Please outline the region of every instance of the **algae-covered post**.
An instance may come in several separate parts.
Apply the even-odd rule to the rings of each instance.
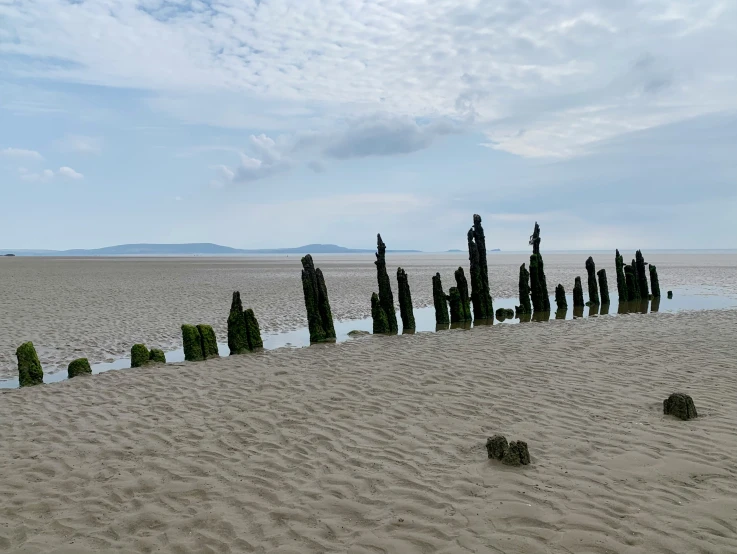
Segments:
[[[371,304],[373,324],[373,334],[389,334],[389,323],[386,317],[386,315],[380,303],[378,295],[374,291],[371,298]]]
[[[449,288],[448,301],[450,308],[450,323],[460,323],[466,321],[464,312],[464,308],[462,304],[460,293],[457,287],[453,287]]]
[[[532,309],[530,297],[530,274],[523,263],[520,267],[519,274],[519,298],[520,304],[517,310],[517,314],[527,313],[531,313]]]
[[[243,315],[243,307],[239,291],[234,291],[232,298],[232,302],[227,322],[228,344],[231,355],[243,354],[249,350],[246,325]]]
[[[530,257],[530,282],[532,306],[534,311],[545,312],[550,312],[550,303],[544,269],[543,259],[540,253],[540,227],[536,221],[533,234],[530,238],[529,244],[533,246],[533,253]]]
[[[201,350],[203,358],[206,359],[215,357],[219,357],[219,354],[216,337],[214,330],[210,325],[199,324],[197,327],[201,342]]]
[[[260,332],[260,327],[254,313],[253,309],[249,308],[244,311],[243,315],[246,326],[247,334],[248,346],[251,351],[258,349],[263,348],[263,343]]]
[[[149,361],[155,363],[166,363],[166,359],[165,354],[162,349],[150,349],[149,356]]]
[[[336,336],[326,287],[323,275],[320,269],[315,269],[312,257],[308,254],[300,260],[303,266],[302,275],[303,290],[310,334],[310,342],[320,342],[334,340]]]
[[[131,352],[131,368],[140,367],[148,363],[150,355],[147,347],[143,344],[138,344],[132,345]]]
[[[398,332],[398,326],[391,287],[390,279],[387,272],[385,256],[386,246],[382,239],[380,234],[377,234],[377,248],[375,264],[377,269],[377,277],[379,292],[378,294],[380,305],[386,316],[387,321],[389,325],[388,333],[394,333]]]
[[[82,358],[72,361],[68,366],[68,378],[70,379],[79,375],[92,374],[92,370],[87,358]]]
[[[634,264],[634,259],[632,265],[628,265],[624,267],[627,289],[627,297],[629,302],[635,301],[640,299],[640,295],[638,287],[638,283],[636,275]]]
[[[200,361],[204,359],[204,355],[202,349],[202,342],[199,330],[195,325],[183,324],[181,327],[183,342],[184,357],[186,361]],[[149,356],[147,351],[146,356],[147,361]]]
[[[597,272],[602,305],[606,305],[610,304],[610,297],[608,287],[608,283],[605,269],[601,269]]]
[[[475,213],[473,217],[474,225],[467,233],[471,279],[471,301],[473,305],[473,315],[475,320],[494,319],[493,305],[489,287],[487,258],[484,229],[481,225],[481,217]]]
[[[659,284],[659,280],[656,266],[650,264],[649,267],[650,277],[650,281],[652,292],[653,298],[660,298],[661,294]]]
[[[437,325],[445,325],[450,323],[448,312],[448,301],[447,297],[443,291],[440,274],[436,272],[436,275],[432,277],[434,306],[435,310],[436,322]]]
[[[600,305],[600,300],[599,296],[597,283],[596,276],[595,264],[591,256],[586,260],[585,264],[588,276],[588,286],[589,300],[590,304],[596,305]]]
[[[636,254],[635,265],[636,269],[637,281],[639,292],[641,298],[649,298],[649,292],[646,271],[644,258],[640,250],[636,250]]]
[[[29,341],[22,344],[17,348],[16,353],[18,363],[19,383],[20,387],[37,385],[43,383],[43,371],[33,343]]]
[[[624,269],[624,263],[623,258],[620,254],[619,250],[617,248],[615,256],[615,263],[617,279],[617,285],[618,297],[620,304],[629,300],[626,279]]]
[[[403,326],[403,331],[415,329],[416,326],[413,312],[411,293],[407,275],[404,269],[400,268],[397,269],[398,293],[398,297],[400,308],[400,314]]]
[[[568,306],[564,288],[562,284],[558,284],[555,291],[555,299],[557,307],[557,310],[567,310]]]
[[[573,292],[573,302],[574,308],[579,308],[585,306],[582,285],[580,276],[576,276],[575,280]]]
[[[464,271],[462,267],[458,267],[454,274],[456,282],[456,286],[460,298],[461,308],[460,315],[462,319],[458,321],[472,321],[471,305],[468,286]]]

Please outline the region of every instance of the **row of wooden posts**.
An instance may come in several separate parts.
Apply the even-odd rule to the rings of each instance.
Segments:
[[[454,273],[456,284],[445,294],[439,272],[431,278],[436,321],[438,326],[480,324],[494,319],[493,301],[490,293],[485,235],[479,214],[475,214],[467,235],[470,277],[470,288],[463,268],[459,267]],[[519,267],[519,305],[513,310],[498,309],[497,319],[518,317],[526,321],[534,314],[547,314],[551,311],[543,259],[540,253],[540,226],[536,223],[529,243],[533,248],[528,272],[525,263]],[[311,254],[301,258],[303,291],[311,343],[335,341],[336,335],[325,280],[321,270],[315,267]],[[645,271],[646,263],[639,249],[630,265],[626,265],[617,249],[615,259],[619,303],[661,297],[656,266],[649,265],[650,288]],[[374,334],[393,334],[399,331],[390,279],[386,267],[386,245],[378,234],[376,260],[378,290],[371,295],[371,311]],[[253,310],[243,308],[240,292],[235,291],[227,323],[228,344],[231,355],[251,352],[263,347],[259,324]],[[218,347],[214,329],[209,325],[185,325],[181,327],[185,361],[198,361],[218,356]],[[43,383],[43,371],[33,344],[27,341],[17,349],[20,387]],[[596,272],[594,260],[590,257],[586,261],[588,280],[589,305],[608,305],[610,301],[606,272],[603,268]],[[400,266],[397,270],[398,298],[403,330],[412,332],[416,327],[407,272]],[[135,344],[131,350],[131,367],[138,367],[152,363],[166,363],[165,353],[159,349],[148,350],[144,344]],[[68,365],[68,377],[92,373],[91,366],[86,358],[79,358]],[[585,306],[581,278],[576,276],[573,291],[574,311]],[[564,286],[559,283],[554,291],[558,313],[568,309]]]

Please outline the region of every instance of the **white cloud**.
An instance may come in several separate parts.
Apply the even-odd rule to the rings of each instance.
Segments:
[[[71,168],[63,165],[56,173],[50,169],[45,169],[39,172],[32,172],[24,167],[18,167],[18,174],[21,179],[28,182],[47,182],[52,180],[56,176],[77,180],[81,179],[85,176]]]
[[[50,169],[46,169],[40,172],[32,172],[23,167],[19,167],[18,172],[21,179],[28,182],[46,182],[51,180],[54,176],[54,172]]]
[[[57,146],[63,151],[84,154],[97,154],[101,153],[103,141],[100,137],[94,137],[68,134],[61,139],[57,141]]]
[[[77,180],[85,177],[80,173],[69,167],[64,166],[59,169],[58,174],[64,177]]]
[[[8,147],[1,150],[0,149],[0,153],[3,157],[19,159],[36,160],[40,161],[44,159],[42,155],[38,152],[34,150],[23,149],[17,148]]]
[[[151,104],[190,121],[256,129],[280,129],[279,122],[319,117],[339,119],[380,112],[397,118],[473,118],[496,148],[528,156],[577,154],[594,142],[634,130],[736,108],[734,69],[737,65],[737,49],[733,48],[737,3],[720,0],[654,0],[647,2],[596,0],[553,0],[543,3],[514,0],[433,1],[389,0],[378,2],[331,0],[249,2],[224,0],[214,3],[174,3],[162,0],[27,0],[3,6],[11,38],[0,43],[0,53],[20,55],[7,63],[11,74],[156,91]],[[256,156],[245,162],[241,177],[247,180],[284,170],[284,159],[268,163]],[[637,77],[631,66],[649,52],[653,62]],[[231,99],[225,102],[212,101],[224,95]]]

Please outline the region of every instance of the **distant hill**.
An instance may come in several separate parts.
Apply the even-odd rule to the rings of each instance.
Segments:
[[[238,249],[211,243],[163,244],[144,244],[119,245],[94,249],[48,250],[0,250],[0,255],[13,254],[20,256],[76,256],[80,257],[93,256],[152,256],[183,255],[238,255],[261,254],[327,254],[374,253],[375,249],[353,249],[331,244],[311,244],[293,248],[265,249]],[[419,250],[387,250],[388,253],[419,253]]]

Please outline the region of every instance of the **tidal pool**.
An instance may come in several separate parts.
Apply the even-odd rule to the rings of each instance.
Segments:
[[[667,295],[657,299],[620,303],[616,294],[611,294],[611,305],[589,306],[574,309],[572,295],[566,295],[569,308],[564,312],[553,312],[528,315],[521,319],[489,320],[475,325],[490,325],[549,322],[549,320],[612,316],[627,314],[644,314],[658,312],[673,313],[692,310],[709,310],[737,308],[737,298],[726,296],[720,289],[712,287],[685,287],[673,290],[673,298],[668,300]],[[305,327],[296,330],[272,334],[264,334],[262,337],[266,351],[280,348],[297,348],[309,346],[309,330]],[[416,327],[413,333],[428,332],[440,332],[452,328],[462,328],[471,329],[474,325],[470,323],[436,326],[434,306],[414,309]],[[361,331],[371,333],[373,324],[371,316],[363,319],[334,321],[336,333],[336,342],[343,342],[351,339],[350,331]],[[130,358],[121,358],[112,362],[92,364],[92,374],[130,368]],[[500,308],[514,309],[518,302],[518,298],[495,298],[493,302],[494,311]],[[44,383],[52,383],[68,379],[66,370],[61,369],[51,373],[44,373]],[[183,348],[166,352],[167,362],[184,362]],[[18,388],[18,378],[0,381],[0,388]],[[219,354],[224,357],[229,355],[228,343],[218,343]],[[397,318],[402,334],[401,319],[397,311]],[[554,296],[550,296],[551,306],[555,306]]]

